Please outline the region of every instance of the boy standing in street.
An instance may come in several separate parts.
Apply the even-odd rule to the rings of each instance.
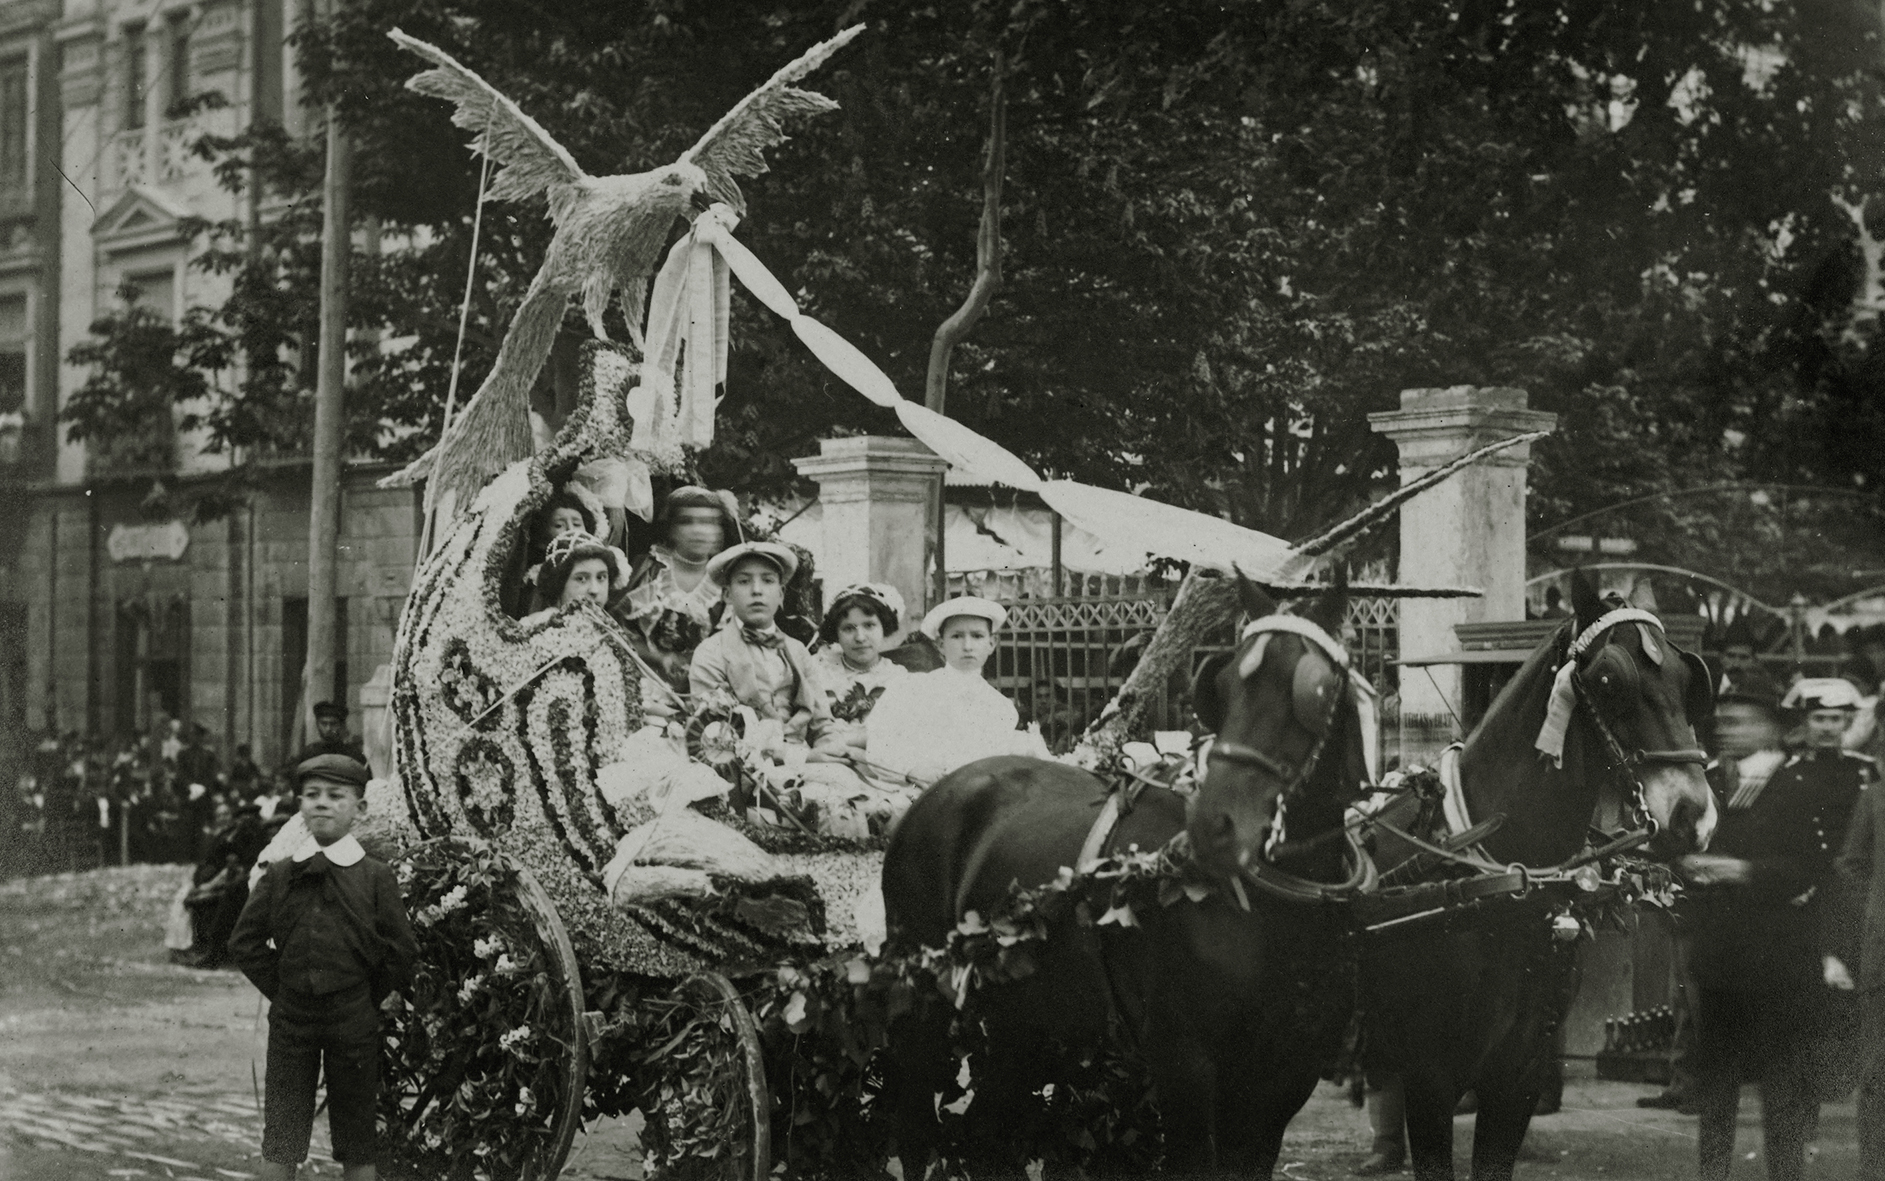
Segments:
[[[368,856],[350,831],[366,809],[367,766],[344,753],[311,756],[296,767],[300,813],[315,841],[268,869],[245,908],[229,941],[229,957],[270,1001],[262,1175],[275,1181],[292,1181],[309,1148],[318,1079],[326,1075],[332,1148],[346,1181],[372,1181],[376,1176],[375,1117],[379,1084],[379,1003],[406,981],[417,952],[396,880],[389,866]]]

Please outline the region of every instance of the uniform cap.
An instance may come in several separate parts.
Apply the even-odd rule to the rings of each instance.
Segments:
[[[1789,689],[1781,704],[1783,708],[1807,711],[1835,709],[1842,710],[1856,710],[1860,703],[1860,693],[1850,682],[1839,678],[1803,678]]]

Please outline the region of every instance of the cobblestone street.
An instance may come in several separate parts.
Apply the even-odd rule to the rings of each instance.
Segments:
[[[116,1178],[217,1179],[257,1175],[260,1121],[252,1073],[260,1068],[256,994],[237,973],[179,968],[165,961],[156,900],[170,896],[185,869],[145,867],[0,885],[0,1181],[109,1181]],[[1686,1178],[1695,1176],[1695,1120],[1673,1112],[1638,1110],[1633,1101],[1653,1088],[1594,1079],[1588,1061],[1569,1064],[1564,1112],[1535,1120],[1519,1168],[1519,1178],[1563,1181]],[[1363,1158],[1368,1135],[1365,1117],[1338,1087],[1323,1086],[1291,1126],[1277,1174],[1295,1181],[1341,1181]],[[641,1169],[633,1119],[593,1127],[577,1138],[565,1181],[639,1181]],[[1818,1154],[1808,1170],[1810,1181],[1845,1181],[1857,1171],[1853,1104],[1849,1099],[1823,1107]],[[1756,1090],[1749,1087],[1743,1103],[1734,1181],[1764,1179]],[[327,1151],[325,1117],[317,1120],[312,1156],[303,1177],[339,1177]],[[1470,1162],[1471,1118],[1456,1121],[1456,1151],[1462,1177]]]

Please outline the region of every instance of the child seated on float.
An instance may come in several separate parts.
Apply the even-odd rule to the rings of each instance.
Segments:
[[[546,551],[537,582],[537,610],[522,621],[526,625],[539,624],[562,612],[586,603],[605,611],[613,588],[619,585],[624,564],[621,552],[583,531],[563,532],[552,541]],[[660,720],[682,716],[685,711],[680,696],[664,679],[644,666],[641,681],[643,714]],[[611,615],[610,625],[620,626]]]
[[[866,719],[890,684],[909,675],[907,670],[882,655],[889,638],[897,632],[904,603],[899,592],[890,585],[862,583],[843,588],[834,598],[817,633],[822,645],[814,655],[827,707],[833,718],[831,733],[861,757],[867,745]]]
[[[722,602],[720,588],[705,570],[710,558],[741,539],[737,502],[730,493],[689,485],[676,488],[666,497],[659,522],[660,539],[639,559],[624,589],[613,597],[609,609],[626,626],[637,651],[651,666],[668,676],[677,690],[686,690],[692,651],[712,629]]]
[[[549,546],[558,538],[577,533],[584,534],[601,544],[603,519],[598,505],[587,504],[577,492],[567,486],[558,490],[532,518],[529,554],[532,563],[525,572],[523,580],[527,595],[536,588]],[[612,594],[627,588],[629,569],[626,557],[618,547],[608,546],[614,555],[616,574],[610,588]]]
[[[833,726],[820,679],[806,646],[780,631],[776,623],[786,586],[798,571],[798,557],[786,546],[768,542],[748,542],[723,551],[709,562],[707,572],[723,592],[728,610],[720,628],[696,648],[689,673],[694,709],[743,707],[750,710],[767,733],[756,739],[767,765],[763,773],[776,801],[794,790],[815,815],[819,829],[838,835],[861,837],[893,820],[914,794],[869,785],[844,764],[846,747]]]
[[[888,686],[867,718],[867,758],[872,764],[926,785],[969,763],[996,755],[1049,755],[1036,725],[1020,731],[1017,707],[983,678],[982,669],[994,649],[994,636],[1006,619],[1005,607],[974,595],[945,600],[926,615],[920,629],[938,644],[945,661],[944,667],[899,679]]]

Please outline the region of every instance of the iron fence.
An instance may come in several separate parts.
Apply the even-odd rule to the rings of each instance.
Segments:
[[[1024,722],[1037,722],[1052,749],[1064,752],[1099,715],[1131,673],[1141,652],[1168,612],[1174,590],[1158,589],[1135,593],[1012,598],[1004,603],[1010,613],[990,664],[990,681],[1014,700]],[[1398,613],[1395,599],[1355,596],[1348,605],[1344,637],[1356,666],[1385,697],[1393,689],[1393,663],[1398,653]],[[1212,654],[1230,649],[1236,639],[1236,624],[1227,623],[1207,635],[1165,685],[1159,686],[1149,714],[1156,729],[1186,729],[1193,724],[1189,694],[1193,673]]]

